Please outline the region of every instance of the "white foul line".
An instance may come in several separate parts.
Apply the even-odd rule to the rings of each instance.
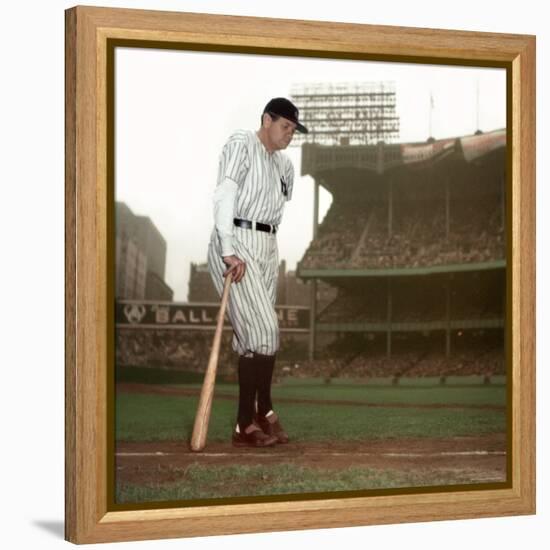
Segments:
[[[459,451],[457,452],[419,453],[370,453],[366,452],[362,453],[352,452],[347,453],[343,452],[321,453],[303,453],[299,455],[293,454],[285,454],[264,452],[260,453],[249,452],[241,453],[191,453],[195,456],[216,457],[270,457],[287,457],[298,458],[302,456],[367,456],[382,457],[405,458],[411,458],[455,456],[506,456],[506,451]],[[147,452],[118,452],[115,456],[124,457],[173,456],[177,454],[181,455],[186,453]]]
[[[154,456],[170,456],[175,454],[176,453],[154,452],[133,452],[135,453],[129,452],[119,452],[114,454],[116,454],[116,456],[126,457],[130,457],[137,456],[135,457]]]

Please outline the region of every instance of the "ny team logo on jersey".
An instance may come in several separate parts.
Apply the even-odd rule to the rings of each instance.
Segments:
[[[282,192],[285,197],[288,195],[288,187],[286,182],[285,181],[284,177],[283,175],[280,179]]]

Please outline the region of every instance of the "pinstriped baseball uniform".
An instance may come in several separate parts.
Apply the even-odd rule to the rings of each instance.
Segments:
[[[266,355],[274,355],[279,347],[279,334],[278,321],[275,309],[278,269],[279,261],[276,234],[233,226],[233,253],[246,263],[246,274],[239,283],[231,285],[227,312],[233,327],[233,349],[241,355],[249,355],[254,352]],[[292,196],[294,170],[290,159],[279,151],[269,153],[254,131],[237,130],[227,141],[220,156],[217,182],[218,186],[228,178],[237,185],[233,217],[278,226],[281,222],[285,204]],[[227,268],[222,259],[222,247],[218,233],[214,227],[209,245],[208,266],[215,286],[221,297],[224,282],[223,273]]]

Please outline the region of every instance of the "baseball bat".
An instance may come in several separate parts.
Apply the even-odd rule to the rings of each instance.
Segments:
[[[226,276],[222,295],[221,302],[213,344],[205,374],[195,419],[191,440],[191,450],[195,452],[199,452],[203,450],[205,446],[211,411],[217,368],[221,343],[225,312],[229,295],[229,291],[232,280],[232,275],[231,273]]]

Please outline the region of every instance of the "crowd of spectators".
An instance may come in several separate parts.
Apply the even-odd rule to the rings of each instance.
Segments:
[[[502,349],[490,349],[478,352],[478,353],[465,351],[453,354],[452,358],[446,358],[444,354],[435,354],[426,358],[415,365],[411,369],[406,372],[406,376],[422,377],[435,376],[461,376],[480,375],[484,376],[501,375],[505,374],[505,367],[504,354]]]
[[[447,289],[443,281],[426,280],[413,282],[401,277],[391,287],[391,323],[430,322],[445,321],[447,317],[446,307],[447,299]],[[381,284],[377,281],[362,281],[361,286],[357,288],[340,288],[335,299],[324,308],[317,319],[321,323],[386,323],[388,318],[388,295],[390,291],[385,284]],[[449,320],[478,319],[494,319],[502,317],[504,306],[501,282],[495,282],[497,278],[490,273],[484,277],[471,277],[468,285],[451,281],[449,289]],[[492,280],[494,287],[489,287]]]
[[[445,211],[440,203],[416,201],[396,207],[393,215],[391,232],[389,228],[387,204],[376,203],[366,206],[360,203],[340,202],[335,199],[320,227],[317,238],[312,241],[300,264],[303,269],[327,268],[340,269],[370,269],[400,267],[420,267],[445,264],[482,262],[503,259],[505,255],[505,236],[501,221],[501,206],[493,201],[477,199],[474,204],[454,201],[450,211],[448,233],[445,220]]]
[[[193,331],[162,329],[117,329],[115,349],[116,365],[124,367],[129,366],[155,368],[164,368],[182,370],[190,372],[204,372],[206,367],[212,346],[213,332],[209,331]],[[281,339],[281,343],[278,356],[284,359],[290,360],[307,355],[307,336],[299,338],[291,335],[283,335]],[[223,331],[218,370],[223,373],[230,374],[235,371],[237,360],[236,355],[231,346],[232,336],[231,331]]]
[[[277,379],[287,376],[302,378],[314,377],[329,380],[333,378],[377,378],[409,376],[413,377],[478,375],[487,376],[504,373],[504,354],[502,345],[472,345],[468,343],[457,349],[448,357],[436,348],[426,349],[414,344],[401,346],[388,357],[382,345],[365,345],[361,335],[347,334],[318,352],[316,359],[312,361],[307,360],[307,347],[305,340],[286,335],[282,338],[275,375]],[[118,329],[116,341],[116,361],[118,366],[172,369],[203,373],[209,357],[212,340],[212,333],[199,331]],[[236,381],[236,357],[231,348],[231,333],[224,333],[218,370],[221,377],[230,381]]]
[[[313,268],[329,266],[333,268],[348,267],[368,219],[369,209],[363,205],[348,201],[334,201],[328,211],[322,223],[319,227],[317,236],[310,244],[302,262],[303,268]]]
[[[287,362],[280,366],[280,374],[300,378],[319,378],[329,381],[334,378],[343,378],[368,380],[370,378],[391,378],[397,380],[402,377],[437,377],[444,378],[450,376],[478,376],[488,378],[492,376],[505,374],[505,365],[503,349],[494,348],[487,350],[474,350],[458,353],[452,353],[450,357],[446,357],[444,353],[438,352],[425,353],[421,352],[409,352],[393,353],[389,358],[384,352],[359,354],[351,359],[344,357],[336,357],[318,359],[311,361]]]
[[[212,333],[208,331],[192,331],[161,329],[117,329],[115,352],[117,366],[135,366],[155,368],[172,368],[195,372],[204,371],[212,343]],[[226,364],[231,358],[231,335],[228,331],[222,334],[222,343],[220,351],[220,365]]]
[[[321,323],[357,323],[382,322],[386,317],[386,306],[385,295],[381,293],[359,292],[341,290],[335,300],[328,305],[321,313],[318,320]]]

